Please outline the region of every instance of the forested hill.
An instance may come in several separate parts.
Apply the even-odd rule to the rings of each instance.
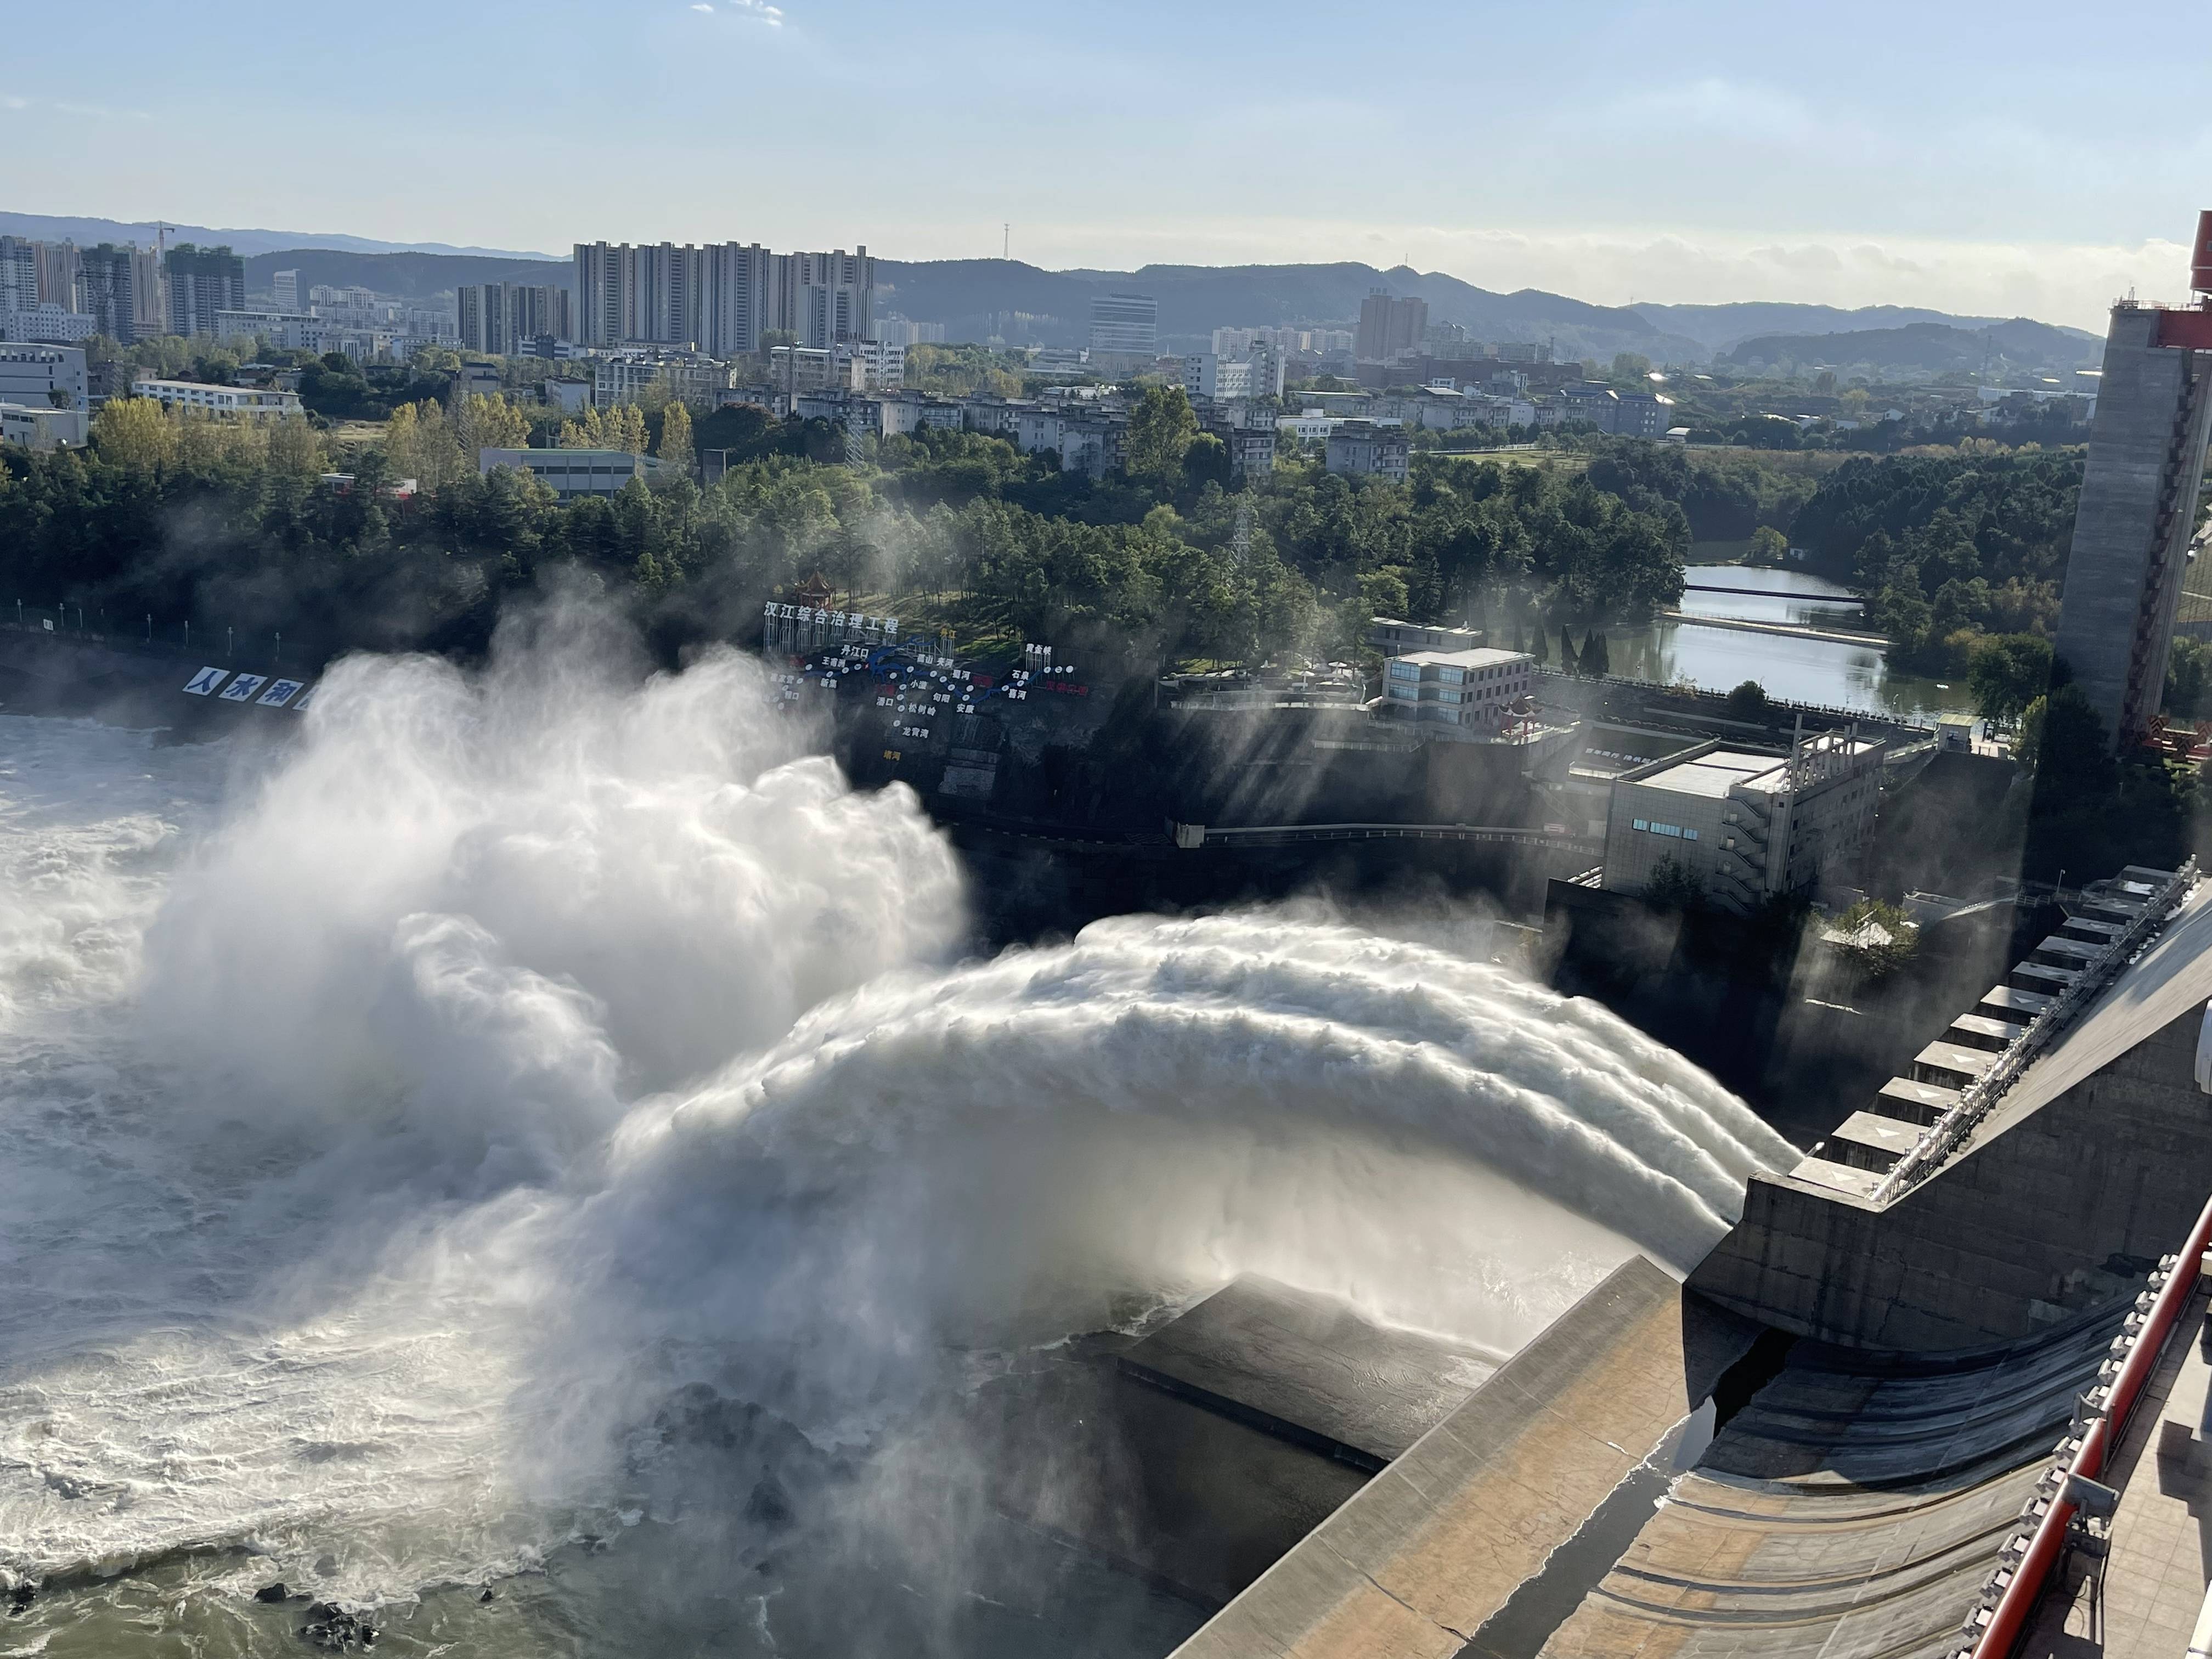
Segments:
[[[1872,377],[1917,373],[1932,374],[2015,370],[2057,374],[2098,364],[2102,343],[2078,331],[2021,319],[1971,330],[1937,322],[1919,322],[1895,328],[1812,334],[1765,334],[1745,339],[1719,359],[1738,368],[1796,371],[1817,365],[1845,375],[1861,372]]]

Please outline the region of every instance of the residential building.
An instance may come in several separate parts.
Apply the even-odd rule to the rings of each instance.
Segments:
[[[498,368],[492,364],[464,362],[454,373],[452,391],[456,398],[480,395],[488,397],[499,395],[502,389],[502,376]]]
[[[0,442],[40,453],[63,447],[81,447],[88,441],[90,415],[83,409],[65,409],[51,406],[27,406],[0,400]]]
[[[2172,635],[2212,429],[2212,210],[2200,218],[2191,281],[2200,302],[2190,309],[2166,309],[2123,300],[2112,309],[2069,559],[2055,648],[2102,721],[2107,741],[2124,746],[2140,741],[2160,708]]]
[[[134,247],[104,243],[80,253],[76,309],[94,319],[94,331],[127,345],[137,338],[139,307],[134,294],[138,263]]]
[[[229,418],[270,418],[301,411],[301,402],[296,392],[140,378],[132,382],[133,395],[155,399],[166,409],[182,409]]]
[[[897,315],[878,321],[875,326],[876,337],[886,344],[903,347],[923,343],[942,343],[945,339],[945,324],[933,322],[916,322]]]
[[[579,414],[586,408],[593,406],[594,386],[590,380],[562,378],[549,378],[539,382],[540,403],[559,409],[565,415]]]
[[[72,240],[56,242],[36,242],[38,303],[66,311],[76,310],[77,282],[80,272],[79,252]]]
[[[570,291],[559,286],[501,283],[465,285],[457,289],[456,329],[461,349],[497,356],[523,355],[524,343],[546,336],[560,341],[575,337]]]
[[[860,340],[831,348],[836,356],[851,363],[850,381],[858,389],[871,392],[899,391],[904,385],[905,347],[873,340]]]
[[[1395,297],[1382,289],[1371,291],[1363,301],[1354,345],[1354,356],[1361,362],[1386,363],[1419,350],[1427,325],[1427,301],[1416,296]]]
[[[300,283],[300,272],[295,269],[274,272],[272,277],[272,289],[276,309],[281,312],[298,313],[305,310]]]
[[[1383,694],[1374,707],[1379,717],[1447,726],[1471,732],[1497,732],[1528,712],[1526,701],[1533,692],[1534,662],[1529,654],[1488,647],[1452,651],[1419,650],[1392,657],[1384,667]]]
[[[660,469],[658,460],[617,450],[506,448],[485,447],[478,452],[480,474],[487,477],[501,466],[529,473],[551,488],[563,502],[587,495],[607,496],[617,494],[634,478],[649,478]]]
[[[642,402],[648,392],[657,392],[692,406],[712,409],[720,392],[733,383],[734,374],[729,366],[698,354],[672,352],[602,356],[592,361],[595,404],[602,408]]]
[[[793,331],[804,347],[823,348],[872,338],[874,262],[866,250],[775,254],[759,245],[611,245],[603,242],[574,245],[575,327],[583,343],[613,346],[639,342],[696,347],[714,356],[757,354],[770,330]]]
[[[1850,882],[1872,831],[1884,744],[1859,738],[1855,728],[1795,739],[1787,757],[1724,749],[1717,741],[1620,775],[1613,784],[1601,886],[1611,890],[1644,893],[1668,861],[1711,902],[1743,914],[1775,897]]]
[[[1280,397],[1284,385],[1285,365],[1282,355],[1266,344],[1247,346],[1242,355],[1231,357],[1212,351],[1190,354],[1181,361],[1182,382],[1188,396],[1215,401]]]
[[[1615,410],[1615,424],[1612,430],[1621,435],[1655,439],[1662,438],[1670,428],[1674,410],[1674,398],[1651,392],[1626,392],[1620,394]]]
[[[1017,447],[1025,453],[1057,453],[1062,471],[1081,471],[1100,478],[1121,466],[1126,417],[1117,412],[1096,412],[1078,408],[1064,410],[1029,407],[1017,411],[1011,436]]]
[[[1363,420],[1346,420],[1328,434],[1325,466],[1330,473],[1382,477],[1402,483],[1407,477],[1410,446],[1403,428]]]
[[[0,313],[34,307],[39,302],[38,245],[27,239],[0,234]]]
[[[220,342],[249,343],[264,337],[273,346],[288,349],[337,349],[336,346],[325,347],[323,338],[327,330],[322,321],[311,314],[269,311],[223,310],[216,314],[214,333]]]
[[[95,331],[94,319],[86,314],[42,303],[27,308],[10,311],[0,309],[0,341],[23,342],[72,343],[89,338]]]
[[[132,289],[135,337],[143,339],[159,336],[166,330],[168,314],[168,292],[161,250],[132,246]]]
[[[777,346],[769,352],[769,384],[787,398],[839,387],[838,365],[829,348]],[[847,371],[842,389],[850,389],[849,362],[843,366]]]
[[[27,407],[62,407],[83,410],[89,407],[86,353],[82,348],[60,344],[0,343],[0,401]]]
[[[1104,353],[1119,357],[1152,357],[1158,347],[1158,301],[1153,296],[1116,293],[1095,296],[1091,302],[1089,348],[1094,360]]]
[[[246,310],[243,259],[226,246],[203,249],[185,242],[168,251],[164,264],[169,298],[168,332],[181,336],[215,335],[217,312]]]

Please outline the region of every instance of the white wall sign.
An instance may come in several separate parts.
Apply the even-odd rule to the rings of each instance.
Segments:
[[[212,666],[204,666],[188,683],[183,689],[186,693],[205,696],[213,693],[228,675],[228,670]]]
[[[240,675],[220,694],[221,699],[242,702],[250,700],[267,682],[267,677],[254,675]]]
[[[283,708],[302,689],[302,683],[289,679],[279,678],[271,682],[267,690],[258,700],[258,706]]]
[[[293,713],[302,712],[307,708],[318,688],[311,687],[299,694],[292,707]]]

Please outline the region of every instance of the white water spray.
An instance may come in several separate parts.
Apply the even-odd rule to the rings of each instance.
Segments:
[[[1690,1263],[1740,1206],[1743,1177],[1788,1149],[1711,1079],[1601,1011],[1437,950],[1279,914],[1098,923],[1070,944],[952,966],[963,925],[956,862],[905,791],[859,796],[771,708],[757,665],[726,654],[639,687],[568,636],[472,679],[424,660],[348,662],[331,673],[291,754],[236,759],[63,722],[4,720],[4,858],[19,879],[0,918],[5,1231],[3,1267],[21,1292],[0,1311],[0,1569],[38,1577],[243,1542],[275,1558],[216,1579],[233,1589],[329,1554],[328,1589],[370,1596],[526,1565],[622,1491],[621,1435],[666,1389],[695,1377],[769,1403],[823,1440],[870,1435],[959,1370],[946,1355],[1056,1340],[1255,1270],[1352,1297],[1380,1315],[1510,1348],[1632,1249]]]

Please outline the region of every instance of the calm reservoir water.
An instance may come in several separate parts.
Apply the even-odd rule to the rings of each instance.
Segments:
[[[1760,684],[1771,697],[1902,717],[1929,719],[1943,712],[1972,712],[1963,676],[1948,684],[1891,671],[1881,648],[1703,626],[1692,623],[1664,623],[1607,635],[1614,672],[1663,683],[1688,682],[1702,688],[1725,691],[1749,678]],[[1863,624],[1850,591],[1808,573],[1725,565],[1691,565],[1685,573],[1691,585],[1763,590],[1759,594],[1686,592],[1680,609],[1690,615],[1851,629]]]

